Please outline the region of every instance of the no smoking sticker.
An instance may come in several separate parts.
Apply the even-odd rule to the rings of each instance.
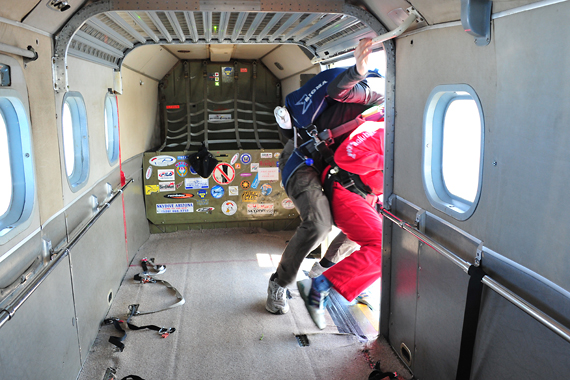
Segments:
[[[223,185],[231,183],[235,177],[235,169],[230,165],[226,163],[219,163],[215,168],[212,174],[213,179],[217,183]]]

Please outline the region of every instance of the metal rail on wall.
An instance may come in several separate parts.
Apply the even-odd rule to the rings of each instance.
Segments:
[[[486,274],[482,279],[482,283],[490,288],[523,311],[547,327],[565,340],[570,342],[570,330],[566,327],[519,296],[488,276]],[[455,254],[431,239],[419,230],[405,221],[399,218],[383,207],[380,207],[381,214],[400,228],[406,231],[431,248],[455,264],[467,273],[471,264],[460,258]]]
[[[85,225],[74,238],[69,241],[66,245],[52,255],[51,260],[31,281],[29,285],[8,305],[0,311],[0,329],[13,317],[16,312],[24,303],[39,287],[62,261],[68,256],[70,251],[102,215],[108,209],[112,203],[124,190],[129,184],[133,182],[133,179],[130,179],[110,197],[110,198]]]

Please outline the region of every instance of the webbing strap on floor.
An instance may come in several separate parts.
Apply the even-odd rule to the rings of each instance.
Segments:
[[[472,361],[476,336],[478,324],[483,286],[482,280],[485,275],[484,271],[478,266],[470,265],[468,272],[470,276],[468,287],[464,318],[458,366],[456,376],[456,380],[469,380],[472,366]]]

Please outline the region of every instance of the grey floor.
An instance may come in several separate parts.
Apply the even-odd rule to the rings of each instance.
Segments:
[[[141,284],[133,280],[134,275],[141,272],[140,259],[144,257],[154,257],[156,262],[167,266],[166,272],[156,278],[167,281],[182,293],[186,301],[184,305],[154,314],[133,317],[131,323],[139,326],[151,324],[176,328],[176,332],[165,338],[150,330],[127,331],[124,352],[119,352],[108,340],[111,335],[120,335],[111,324],[102,326],[85,362],[78,380],[98,380],[103,378],[108,367],[116,368],[116,376],[119,380],[128,375],[137,375],[146,380],[187,379],[307,379],[348,380],[367,379],[375,362],[381,360],[383,370],[397,370],[404,380],[410,378],[382,338],[363,343],[351,334],[340,334],[328,314],[328,326],[323,330],[317,329],[310,318],[296,288],[292,288],[291,311],[284,315],[272,315],[265,310],[268,281],[292,232],[270,232],[260,229],[221,229],[215,230],[187,231],[154,235],[141,247],[127,273],[110,309],[108,317],[126,318],[129,304],[139,303],[141,312],[164,308],[177,302],[173,292],[158,284]],[[308,335],[309,346],[301,347],[296,336],[302,334]],[[315,260],[306,260],[305,268],[309,268]],[[301,271],[298,278],[305,278]]]

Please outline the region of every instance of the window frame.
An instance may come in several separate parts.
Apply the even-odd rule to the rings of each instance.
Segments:
[[[117,98],[115,94],[107,93],[104,101],[105,139],[108,162],[111,166],[117,163],[119,156],[119,143],[118,120]]]
[[[75,192],[82,188],[87,182],[89,176],[90,162],[89,139],[87,120],[87,114],[84,100],[82,96],[79,92],[67,92],[64,96],[61,108],[61,126],[64,168],[63,172],[65,173],[69,185],[72,191]],[[73,168],[70,175],[67,175],[66,148],[64,137],[64,117],[63,119],[64,108],[67,103],[71,114],[74,155]]]
[[[0,89],[0,110],[5,120],[9,150],[12,190],[10,203],[6,211],[0,217],[0,244],[5,243],[5,239],[9,239],[10,231],[20,231],[19,227],[26,228],[35,206],[35,179],[32,149],[32,141],[31,128],[27,110],[18,91],[11,89]]]
[[[483,111],[480,100],[474,89],[467,84],[437,85],[429,95],[424,111],[423,129],[422,164],[422,179],[426,196],[433,207],[458,220],[462,221],[466,220],[472,216],[479,202],[482,186],[485,131],[485,125]],[[477,106],[481,125],[481,133],[478,182],[476,196],[472,202],[450,193],[444,181],[442,165],[443,153],[443,133],[445,117],[450,104],[454,101],[462,99],[473,100]],[[459,93],[467,93],[467,95]]]

